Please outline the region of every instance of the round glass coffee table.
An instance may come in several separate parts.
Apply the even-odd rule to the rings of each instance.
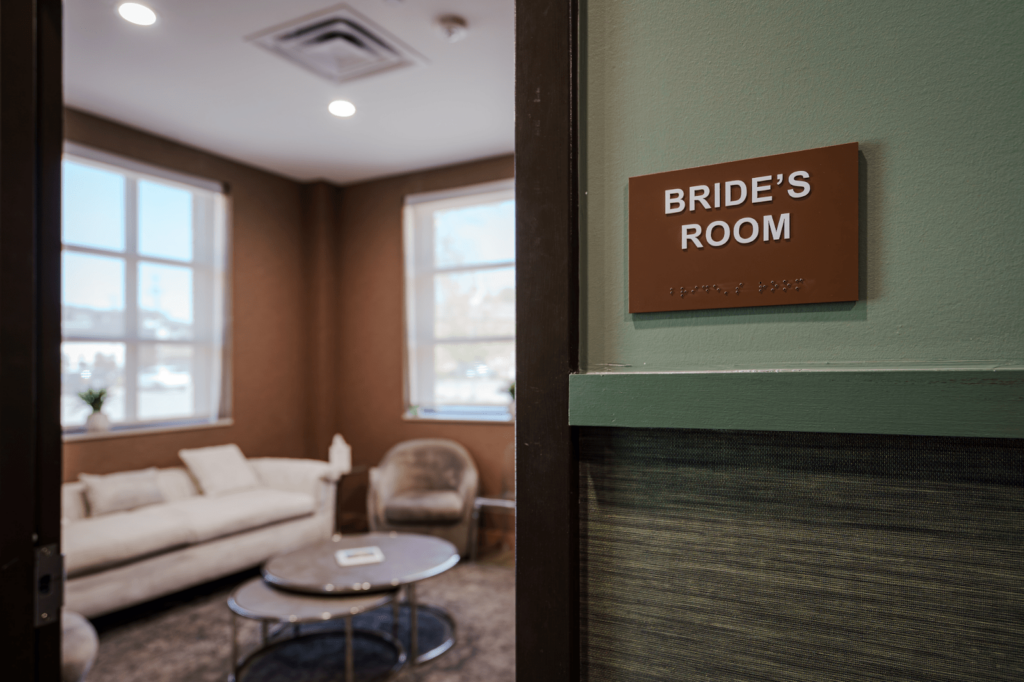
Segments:
[[[449,613],[441,607],[417,604],[415,582],[435,576],[455,566],[459,560],[458,551],[452,543],[432,536],[391,532],[336,536],[332,539],[273,558],[263,566],[263,576],[266,583],[281,590],[319,596],[358,595],[366,596],[405,588],[406,601],[390,609],[390,613],[381,609],[356,615],[355,622],[361,628],[392,632],[400,641],[408,644],[409,658],[413,663],[422,663],[437,657],[453,646],[455,639],[455,624]]]
[[[387,679],[404,665],[406,657],[402,644],[393,636],[377,630],[353,627],[353,617],[389,604],[397,606],[398,590],[368,594],[326,597],[285,591],[272,587],[258,577],[245,582],[232,593],[227,602],[232,614],[231,682],[278,682],[295,679],[351,682]],[[240,660],[238,655],[237,616],[258,621],[260,625],[260,645]],[[339,620],[344,620],[344,630],[340,633],[336,625]]]

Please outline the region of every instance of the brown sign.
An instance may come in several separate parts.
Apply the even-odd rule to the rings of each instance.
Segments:
[[[849,144],[629,178],[629,312],[634,313],[845,301],[858,299],[858,144]]]

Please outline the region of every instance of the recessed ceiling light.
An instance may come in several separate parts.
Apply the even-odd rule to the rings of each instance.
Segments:
[[[147,26],[155,23],[157,18],[153,10],[139,3],[127,2],[122,4],[118,7],[118,11],[121,17],[130,22],[139,25]]]
[[[350,117],[356,112],[356,108],[351,102],[344,100],[335,100],[330,103],[329,108],[330,113],[339,117]]]

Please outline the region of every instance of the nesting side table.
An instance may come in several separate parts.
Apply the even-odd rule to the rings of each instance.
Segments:
[[[500,511],[514,516],[516,512],[516,501],[513,499],[476,497],[475,499],[472,517],[472,524],[470,552],[470,561],[476,561],[479,548],[480,520],[482,509],[487,509],[493,511]]]
[[[405,664],[406,654],[397,636],[374,630],[353,628],[353,616],[391,604],[395,611],[398,607],[398,589],[370,594],[335,596],[320,596],[290,592],[272,587],[258,577],[245,582],[233,592],[228,601],[232,616],[231,681],[255,682],[281,679],[277,668],[294,665],[296,659],[306,658],[309,665],[319,666],[329,662],[312,659],[332,650],[332,633],[321,628],[309,628],[306,633],[301,632],[303,625],[324,624],[330,621],[344,620],[344,682],[356,681],[354,642],[356,637],[368,640],[378,648],[393,649],[393,663],[380,656],[370,670],[358,670],[363,680],[387,679]],[[260,647],[239,659],[237,627],[237,617],[258,621],[260,625]]]
[[[404,587],[407,601],[393,610],[389,619],[365,617],[367,623],[373,622],[376,629],[397,631],[401,640],[408,643],[410,661],[414,664],[426,662],[446,652],[455,643],[455,622],[442,607],[419,604],[416,595],[416,583],[444,572],[455,566],[459,560],[458,551],[452,543],[432,536],[406,533],[389,532],[341,536],[273,558],[266,563],[262,570],[264,581],[279,591],[308,594],[327,600],[345,595],[373,596],[381,592],[391,593]],[[336,551],[374,546],[383,553],[383,562],[341,567],[335,559]],[[421,631],[435,633],[429,642],[423,641]]]

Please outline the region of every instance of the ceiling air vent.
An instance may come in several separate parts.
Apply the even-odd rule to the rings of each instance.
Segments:
[[[333,82],[341,83],[399,67],[409,66],[424,61],[422,57],[378,26],[348,6],[342,5],[322,13],[275,27],[252,38],[255,43]]]

